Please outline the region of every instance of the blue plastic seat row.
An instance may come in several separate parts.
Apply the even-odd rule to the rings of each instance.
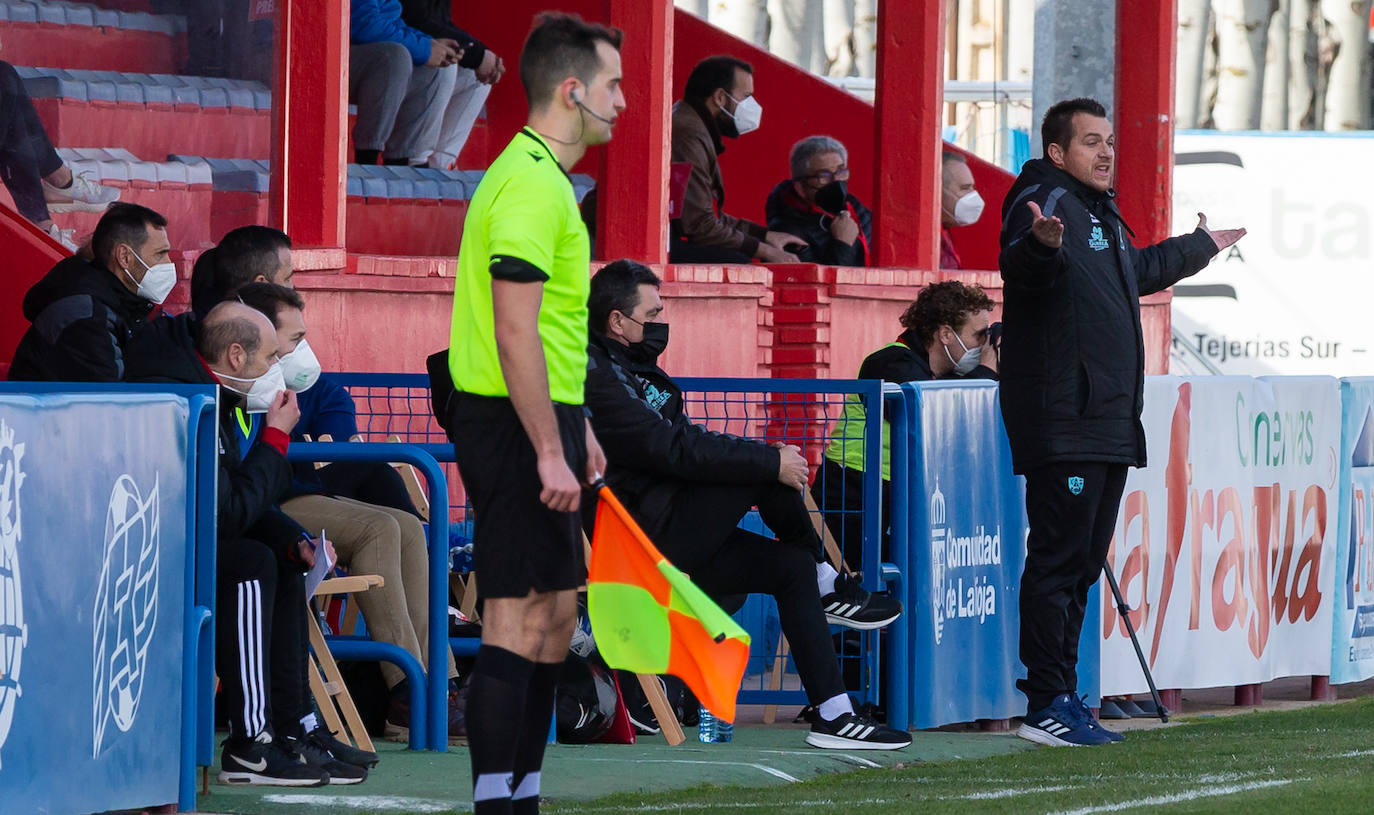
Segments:
[[[185,19],[182,15],[156,14],[105,9],[90,4],[67,2],[60,0],[0,0],[0,21],[39,23],[58,25],[98,26],[129,30],[140,30],[175,35],[186,31]]]
[[[176,161],[156,162],[140,160],[127,150],[119,148],[59,148],[57,152],[64,162],[77,174],[88,172],[98,181],[114,181],[159,183],[163,182],[202,185],[212,184],[212,174],[210,166],[203,162],[197,164]]]
[[[235,107],[264,111],[271,110],[271,93],[261,82],[207,77],[16,66],[17,71],[31,97],[114,103],[194,104],[204,108],[220,108]]]

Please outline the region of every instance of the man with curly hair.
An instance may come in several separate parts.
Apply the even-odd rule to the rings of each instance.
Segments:
[[[868,355],[861,365],[857,378],[899,383],[951,378],[998,379],[998,353],[989,326],[994,303],[979,286],[951,280],[933,284],[923,289],[899,318],[904,331],[892,342]],[[833,535],[840,541],[847,565],[856,570],[861,569],[864,460],[862,438],[866,410],[856,394],[848,397],[843,418],[836,425],[821,468],[811,488]],[[882,558],[889,559],[889,536],[886,527],[890,515],[889,430],[884,423],[882,439]]]

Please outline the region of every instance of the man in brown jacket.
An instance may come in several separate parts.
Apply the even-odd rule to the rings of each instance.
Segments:
[[[725,213],[723,180],[717,157],[724,150],[723,137],[736,138],[759,127],[763,110],[754,97],[752,68],[747,62],[728,56],[712,56],[698,63],[689,75],[682,100],[675,105],[672,116],[671,162],[689,162],[692,167],[683,202],[681,217],[672,220],[671,263],[748,263],[752,257],[770,263],[795,263],[799,259],[786,247],[802,245],[798,238]]]

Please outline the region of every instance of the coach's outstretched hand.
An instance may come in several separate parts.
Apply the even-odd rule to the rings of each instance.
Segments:
[[[1064,225],[1058,217],[1045,217],[1037,204],[1032,201],[1027,204],[1033,214],[1034,220],[1031,227],[1032,234],[1038,242],[1047,247],[1057,249],[1062,245],[1062,238],[1064,231]]]
[[[1207,219],[1204,213],[1198,212],[1199,221],[1198,228],[1203,229],[1213,240],[1220,252],[1234,244],[1241,238],[1247,234],[1247,230],[1243,228],[1222,230],[1212,230],[1207,225]]]

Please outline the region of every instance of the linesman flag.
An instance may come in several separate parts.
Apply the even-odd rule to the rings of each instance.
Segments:
[[[642,674],[672,674],[682,679],[705,707],[722,720],[734,722],[737,695],[748,658],[750,638],[740,626],[659,552],[608,487],[601,485],[588,578],[588,612],[598,650],[609,666]]]

